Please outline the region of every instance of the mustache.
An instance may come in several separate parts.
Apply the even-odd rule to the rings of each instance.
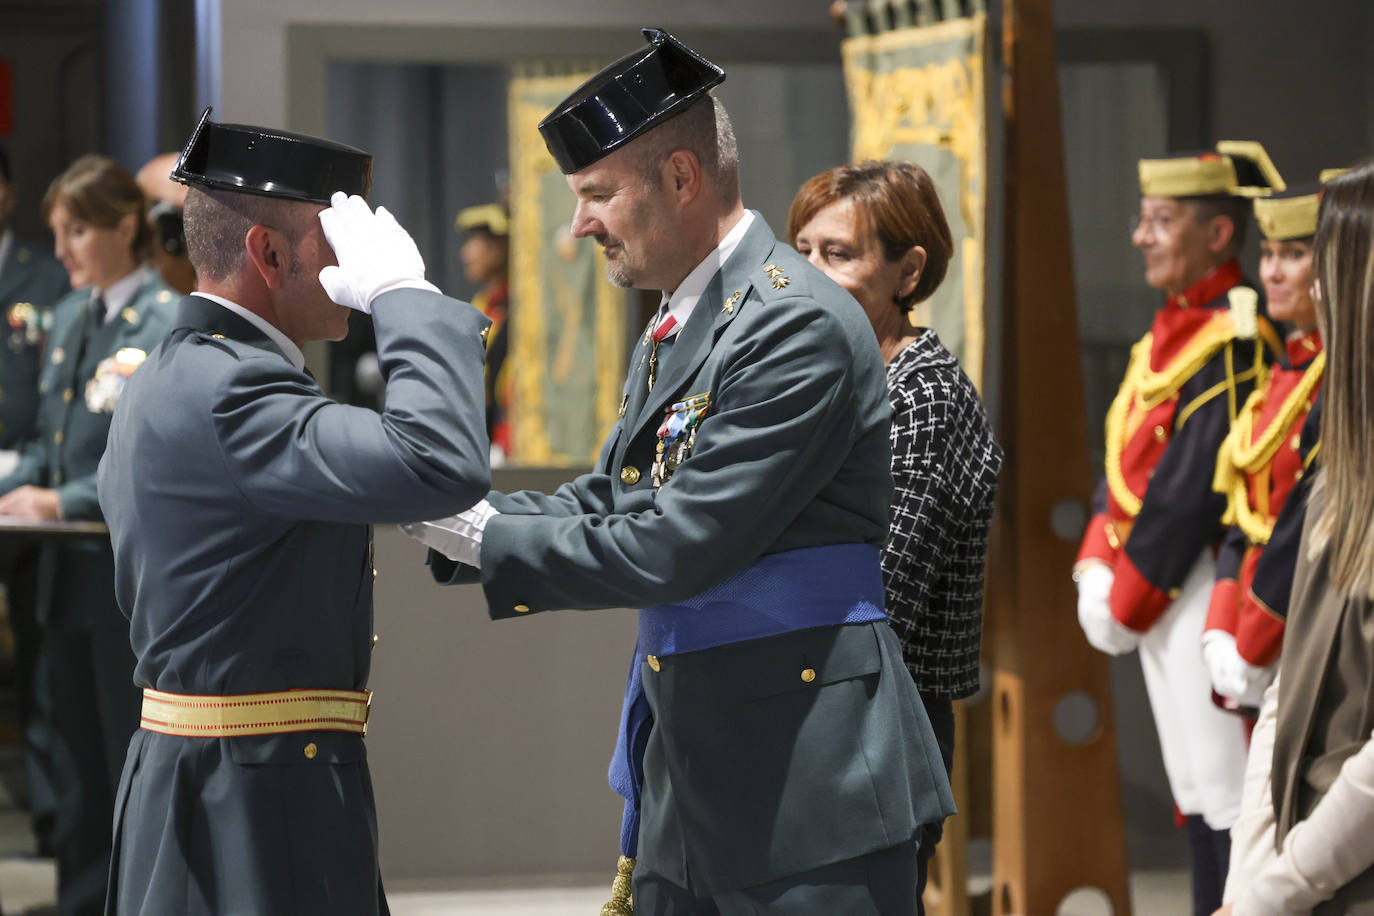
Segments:
[[[613,245],[615,246],[624,247],[622,239],[606,234],[593,235],[595,240],[603,249]]]

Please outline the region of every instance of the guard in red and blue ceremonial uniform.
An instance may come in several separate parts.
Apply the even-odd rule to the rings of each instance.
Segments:
[[[1258,292],[1246,285],[1236,258],[1250,214],[1250,199],[1285,188],[1281,178],[1258,142],[1219,142],[1216,151],[1140,161],[1141,213],[1131,241],[1145,254],[1146,282],[1168,295],[1149,332],[1132,349],[1129,367],[1106,421],[1106,486],[1075,563],[1080,624],[1092,646],[1113,655],[1139,649],[1166,770],[1177,808],[1187,819],[1193,854],[1194,913],[1207,915],[1220,904],[1229,852],[1228,830],[1239,813],[1246,738],[1242,720],[1222,713],[1210,700],[1211,683],[1198,648],[1214,577],[1214,545],[1221,539],[1224,499],[1212,490],[1217,450],[1266,367],[1266,338],[1278,339],[1258,310]]]
[[[1275,672],[1301,532],[1305,500],[1295,492],[1316,455],[1316,435],[1303,439],[1304,423],[1319,393],[1325,361],[1312,294],[1312,243],[1316,228],[1319,187],[1314,185],[1255,201],[1255,218],[1262,234],[1260,271],[1271,319],[1291,324],[1284,361],[1271,368],[1264,383],[1248,398],[1218,455],[1214,489],[1228,500],[1223,522],[1230,526],[1218,555],[1216,577],[1203,636],[1203,653],[1219,703],[1226,709],[1254,711]],[[1281,608],[1277,610],[1255,592],[1257,571],[1268,556],[1262,590]],[[1295,523],[1275,528],[1282,509],[1295,498]]]

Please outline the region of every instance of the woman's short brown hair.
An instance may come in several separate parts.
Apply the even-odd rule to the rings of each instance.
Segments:
[[[952,236],[941,204],[929,174],[915,163],[892,160],[867,160],[836,167],[815,176],[802,185],[792,203],[788,214],[788,236],[794,243],[800,230],[822,209],[845,199],[854,200],[861,217],[875,233],[889,262],[898,260],[913,246],[921,246],[926,252],[926,261],[914,291],[895,304],[904,312],[933,294],[943,280],[953,253]]]
[[[132,244],[132,254],[136,262],[141,262],[151,253],[152,237],[145,215],[145,199],[133,176],[111,159],[100,154],[86,154],[77,159],[49,185],[41,204],[41,213],[45,222],[49,219],[53,208],[60,202],[73,217],[102,228],[114,228],[129,214],[135,215],[138,228]]]

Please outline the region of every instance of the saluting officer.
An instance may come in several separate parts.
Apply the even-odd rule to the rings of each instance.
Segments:
[[[518,618],[556,609],[643,608],[610,781],[627,798],[621,852],[639,857],[633,880],[634,906],[645,913],[913,913],[919,827],[952,814],[953,804],[938,747],[886,616],[880,562],[891,494],[888,400],[882,358],[859,303],[775,237],[760,215],[741,206],[734,134],[722,105],[707,92],[725,73],[663,31],[649,29],[647,45],[610,65],[563,101],[540,128],[577,199],[572,230],[603,245],[609,278],[616,285],[663,291],[661,309],[631,354],[619,419],[594,470],[552,493],[493,494],[469,514],[412,528],[459,562],[431,553],[433,572],[441,582],[481,581],[493,619]]]
[[[1211,489],[1219,447],[1244,401],[1263,374],[1271,328],[1258,311],[1258,293],[1245,284],[1236,258],[1251,211],[1251,198],[1285,186],[1259,143],[1223,140],[1213,152],[1140,160],[1141,211],[1131,240],[1144,254],[1146,282],[1167,296],[1148,333],[1132,349],[1127,373],[1107,416],[1105,503],[1090,522],[1074,570],[1079,592],[1078,619],[1089,642],[1101,651],[1119,655],[1138,648],[1174,804],[1187,819],[1192,851],[1194,913],[1208,914],[1219,905],[1229,849],[1228,832],[1239,812],[1246,743],[1243,722],[1215,707],[1199,644],[1214,576],[1213,548],[1221,536],[1224,499]]]
[[[150,242],[143,197],[133,178],[106,156],[83,155],[52,183],[43,200],[43,214],[54,232],[57,253],[76,289],[57,304],[39,385],[38,438],[24,452],[17,468],[0,482],[0,514],[39,520],[101,520],[95,478],[114,410],[130,376],[171,327],[175,297],[153,270],[141,266]],[[138,695],[132,683],[134,659],[129,647],[129,629],[114,600],[111,544],[103,537],[44,541],[39,560],[36,605],[51,713],[51,762],[56,801],[52,846],[57,860],[59,909],[64,915],[100,912],[110,855],[110,822],[125,749],[137,725]]]
[[[1313,240],[1316,230],[1320,187],[1314,184],[1255,200],[1255,218],[1262,235],[1260,273],[1270,317],[1291,327],[1283,360],[1270,369],[1263,384],[1246,401],[1219,452],[1214,486],[1227,500],[1223,522],[1230,526],[1218,555],[1216,577],[1203,637],[1203,653],[1222,706],[1253,714],[1275,672],[1305,512],[1305,488],[1299,488],[1317,454],[1315,438],[1303,439],[1304,424],[1319,394],[1326,358],[1318,328],[1313,295]],[[1276,525],[1286,506],[1294,499],[1294,511],[1282,527]]]
[[[474,504],[489,487],[482,389],[483,317],[469,305],[447,298],[423,279],[424,264],[411,238],[384,209],[366,206],[373,157],[350,147],[276,130],[209,122],[207,109],[172,174],[191,186],[185,203],[185,235],[200,287],[177,305],[176,328],[135,375],[121,401],[100,473],[100,495],[114,542],[117,597],[130,622],[143,701],[141,726],[129,748],[114,825],[115,849],[108,914],[375,914],[387,912],[378,866],[376,818],[363,741],[370,702],[367,686],[373,632],[371,523],[415,519],[441,505],[455,512]],[[386,387],[385,413],[339,404],[326,397],[304,365],[302,344],[345,335],[349,308],[372,312]]]

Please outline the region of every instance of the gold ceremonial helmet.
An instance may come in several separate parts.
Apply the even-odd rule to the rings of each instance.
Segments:
[[[1321,172],[1317,184],[1308,183],[1255,201],[1254,206],[1255,219],[1263,236],[1270,241],[1282,241],[1307,238],[1315,235],[1317,225],[1319,204],[1322,187],[1329,180],[1344,173],[1347,169],[1326,169]]]
[[[1176,198],[1182,197],[1225,196],[1260,198],[1286,190],[1286,184],[1262,145],[1256,141],[1220,141],[1214,151],[1173,155],[1161,158],[1143,159],[1138,163],[1142,196]]]
[[[494,236],[504,237],[509,235],[509,218],[506,210],[501,204],[491,203],[466,208],[459,211],[455,221],[455,230],[461,233],[484,228]]]

